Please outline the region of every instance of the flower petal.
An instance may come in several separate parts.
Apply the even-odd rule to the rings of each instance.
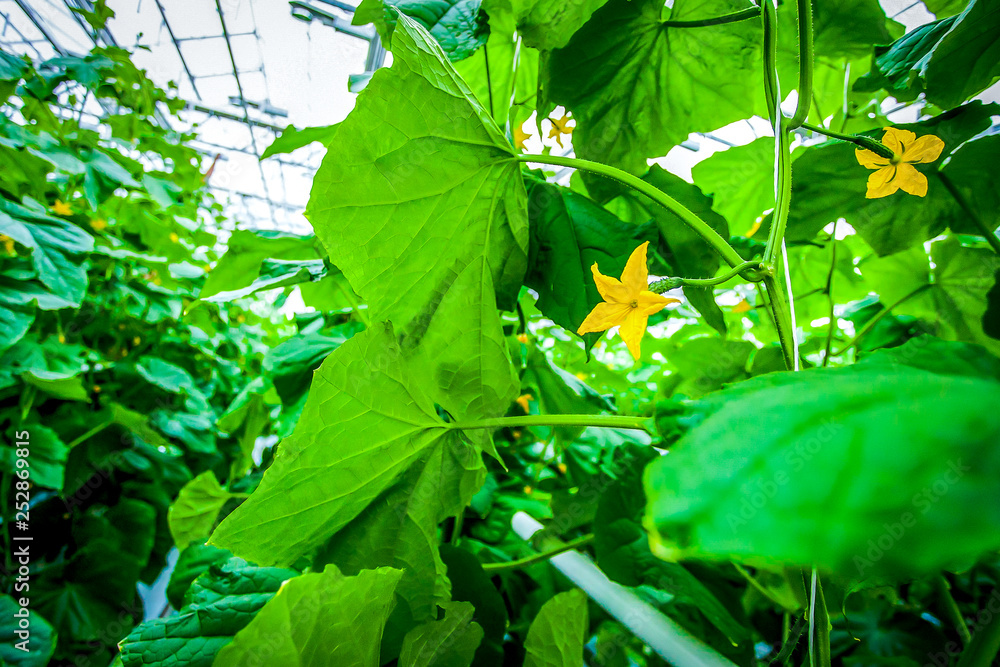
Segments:
[[[924,135],[915,140],[913,143],[908,145],[902,156],[903,161],[911,164],[918,163],[927,163],[934,162],[941,154],[945,146],[944,142],[938,137],[934,135]]]
[[[644,289],[637,297],[638,309],[642,314],[647,316],[660,311],[667,305],[671,303],[680,303],[678,299],[666,297]]]
[[[627,304],[613,304],[605,302],[597,304],[577,330],[579,336],[587,333],[604,331],[612,327],[623,323],[628,315],[633,309]]]
[[[872,199],[884,197],[894,193],[900,188],[895,179],[897,167],[889,166],[880,169],[872,173],[869,177],[867,184],[867,189],[866,198]]]
[[[627,304],[631,301],[628,290],[618,279],[601,274],[598,268],[596,261],[592,266],[592,272],[594,281],[601,296],[604,300],[610,303],[623,303]]]
[[[867,149],[857,148],[855,151],[858,162],[863,166],[870,169],[876,169],[887,166],[890,164],[889,160]]]
[[[915,141],[916,135],[912,131],[904,130],[892,127],[886,127],[882,142],[885,145],[898,155],[902,155],[907,147]]]
[[[894,182],[903,190],[907,193],[921,197],[926,196],[928,188],[928,182],[926,176],[910,164],[903,163],[897,166],[897,174]]]
[[[629,301],[636,298],[641,291],[647,290],[648,286],[647,251],[649,243],[648,241],[634,249],[621,275],[621,281],[628,291],[629,297]]]
[[[619,335],[626,344],[630,352],[635,360],[639,360],[641,351],[641,341],[646,329],[648,317],[637,308],[628,313],[626,318],[619,328]]]

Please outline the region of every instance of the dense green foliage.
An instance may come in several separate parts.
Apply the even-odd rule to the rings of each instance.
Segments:
[[[307,211],[315,237],[226,228],[203,189],[199,156],[151,117],[178,104],[113,49],[36,65],[0,53],[0,95],[9,96],[0,121],[0,289],[3,324],[0,411],[5,430],[31,433],[32,653],[0,652],[0,660],[20,665],[120,662],[124,667],[190,665],[510,666],[805,665],[990,665],[1000,649],[1000,257],[996,104],[973,99],[997,80],[997,3],[926,1],[939,20],[906,33],[872,0],[758,3],[741,0],[484,1],[364,0],[355,22],[374,22],[394,60],[371,77],[345,121],[327,128],[287,129],[264,158],[320,141],[327,150]],[[634,360],[617,337],[576,334],[585,318],[648,269],[651,290],[681,301],[649,314],[649,329],[618,334],[645,339]],[[774,134],[711,156],[693,169],[693,184],[650,162],[689,138],[756,115],[769,117]],[[166,591],[174,614],[143,609],[135,588],[158,577],[172,545],[180,552]],[[100,133],[65,111],[84,93],[116,108]],[[615,586],[566,576],[568,547],[586,553]],[[4,506],[5,594],[14,589],[10,508]],[[5,498],[18,478],[15,447],[0,448]],[[908,131],[937,147],[916,159],[892,141]],[[294,292],[312,309],[288,323],[274,312]],[[514,530],[519,511],[545,524],[531,540]],[[886,197],[871,188],[884,174],[910,182]],[[545,131],[543,154],[523,154],[524,137]],[[674,633],[692,637],[698,649],[678,658]],[[577,168],[567,185],[547,168]],[[629,608],[609,612],[608,589]],[[648,266],[629,261],[648,242]],[[0,638],[15,636],[5,615]]]

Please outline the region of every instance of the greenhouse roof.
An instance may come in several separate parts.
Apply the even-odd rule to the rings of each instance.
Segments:
[[[73,9],[91,9],[90,0],[0,0],[0,47],[41,59],[63,54],[83,54],[97,45],[119,45],[133,53],[133,59],[161,87],[173,83],[188,106],[180,116],[197,137],[193,145],[204,153],[206,168],[220,156],[208,184],[226,205],[228,216],[241,227],[307,232],[310,227],[302,214],[314,173],[324,151],[315,146],[260,162],[259,156],[285,126],[320,126],[340,122],[353,107],[355,95],[348,90],[349,77],[381,66],[384,54],[370,27],[351,27],[352,6],[336,0],[268,0],[109,0],[107,4],[115,13],[105,30],[95,33]],[[760,132],[768,133],[767,122],[741,124],[695,138],[659,162],[673,172],[689,177],[691,166],[716,151],[751,141]],[[922,3],[909,0],[880,0],[887,13],[909,29],[930,19]],[[84,113],[98,124],[104,110],[92,99],[82,101]]]

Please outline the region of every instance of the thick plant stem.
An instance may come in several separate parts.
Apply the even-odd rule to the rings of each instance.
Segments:
[[[650,427],[648,418],[614,415],[560,414],[545,414],[543,415],[528,415],[477,420],[473,422],[460,422],[446,424],[449,428],[466,430],[475,429],[494,429],[506,427],[512,428],[538,426],[589,426],[650,431]]]
[[[777,136],[777,190],[776,203],[764,256],[763,263],[768,266],[775,267],[777,258],[780,255],[790,209],[791,193],[791,175],[790,134],[783,128],[779,128]]]
[[[637,177],[614,167],[596,162],[576,158],[550,155],[522,154],[518,156],[518,161],[569,167],[584,170],[616,180],[648,197],[676,215],[690,228],[700,236],[732,267],[742,264],[744,260],[727,241],[704,221],[690,210],[662,191]]]
[[[743,21],[759,16],[761,11],[760,7],[751,7],[744,10],[706,19],[694,20],[665,21],[660,24],[662,27],[673,28],[690,28],[711,26]]]
[[[484,571],[491,574],[501,571],[518,569],[544,561],[562,553],[573,550],[590,543],[594,540],[594,534],[588,534],[549,550],[513,561],[502,563],[489,563],[482,566]]]
[[[950,591],[951,585],[943,575],[939,574],[934,580],[934,584],[937,591],[939,600],[943,608],[945,614],[958,634],[964,647],[968,647],[972,640],[972,636],[970,631],[953,596]]]
[[[813,21],[811,0],[797,0],[798,20],[799,70],[798,98],[795,115],[787,125],[788,130],[794,130],[801,126],[806,121],[811,103],[813,99],[812,89],[813,85],[814,49]]]
[[[892,160],[898,157],[892,150],[874,138],[858,135],[845,134],[803,122],[799,127],[832,138],[853,143],[860,147],[871,151],[882,157]]]
[[[756,260],[750,260],[734,267],[729,271],[722,275],[714,278],[700,279],[679,278],[668,278],[654,282],[649,285],[649,291],[656,293],[662,293],[672,289],[685,286],[700,287],[709,287],[718,285],[726,282],[736,277],[749,269],[758,269],[760,266],[760,262]]]
[[[994,660],[1000,651],[1000,614],[994,613],[987,626],[978,628],[970,644],[963,652],[956,667],[989,667],[994,664]]]
[[[966,214],[979,230],[993,250],[1000,255],[1000,237],[998,237],[995,230],[992,231],[975,209],[973,209],[963,194],[957,189],[952,181],[942,172],[938,170],[937,175],[939,179]]]
[[[763,284],[771,305],[771,309],[782,350],[787,370],[796,370],[794,332],[792,328],[788,303],[781,286],[774,276],[769,276],[764,279]]]
[[[831,353],[832,357],[840,356],[856,346],[864,336],[868,334],[876,325],[894,309],[903,303],[933,286],[930,282],[922,285],[905,295],[889,306],[885,308],[865,324],[852,340],[845,345],[841,350]]]

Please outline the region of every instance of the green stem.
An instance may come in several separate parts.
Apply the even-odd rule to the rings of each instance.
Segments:
[[[672,277],[657,281],[649,285],[649,291],[660,294],[669,290],[684,286],[703,287],[715,286],[726,282],[736,277],[749,269],[760,269],[760,260],[750,260],[737,265],[721,276],[705,279],[695,279]],[[751,282],[758,282],[762,277],[757,280]]]
[[[794,334],[791,323],[789,306],[781,286],[774,276],[766,276],[763,282],[764,288],[771,304],[771,309],[787,370],[796,370]]]
[[[562,553],[573,550],[588,544],[594,540],[594,534],[589,534],[558,546],[550,550],[512,561],[503,563],[489,563],[482,566],[484,571],[491,574],[501,571],[511,570],[529,566],[538,562],[544,561]]]
[[[449,543],[453,546],[457,546],[460,540],[461,534],[463,528],[465,508],[464,508],[455,516],[451,534],[450,536]]]
[[[978,629],[969,646],[963,652],[956,667],[990,667],[993,663],[995,658],[1000,652],[1000,614],[993,614],[989,623],[984,627]]]
[[[963,194],[957,189],[952,181],[943,172],[938,171],[937,176],[948,191],[985,238],[994,251],[1000,255],[1000,240],[995,231],[990,229],[989,227],[979,214],[973,209]]]
[[[775,209],[773,215],[767,243],[764,253],[763,263],[774,268],[780,255],[790,209],[791,195],[791,172],[790,133],[783,128],[778,128],[777,143],[777,150],[778,188]]]
[[[760,15],[761,11],[760,7],[752,7],[739,11],[706,19],[694,20],[665,21],[661,23],[661,27],[674,28],[688,28],[712,26],[738,22],[754,18]]]
[[[628,429],[650,431],[649,419],[640,417],[613,415],[570,414],[545,414],[541,415],[526,415],[477,420],[473,422],[460,422],[447,424],[448,428],[465,430],[478,429],[496,429],[506,427],[510,428],[540,426],[586,426]]]
[[[795,114],[787,126],[789,130],[794,130],[801,126],[806,121],[812,100],[814,45],[812,6],[811,0],[797,0],[798,18],[799,66],[799,74],[798,99]]]
[[[102,423],[83,434],[68,444],[68,449],[71,450],[77,446],[110,426],[115,422],[111,421],[108,421]]]
[[[833,278],[835,271],[837,256],[837,241],[836,237],[837,221],[834,221],[831,237],[831,262],[827,277],[825,290],[828,301],[828,311],[829,319],[827,336],[823,361],[821,366],[826,367],[829,361],[832,348],[833,338],[837,327],[835,315],[835,302],[832,292],[832,288]]]
[[[972,640],[972,635],[950,590],[951,585],[941,573],[934,578],[934,585],[937,591],[940,602],[943,606],[943,610],[949,621],[959,635],[964,647],[968,647]]]
[[[522,154],[515,157],[520,161],[569,167],[588,171],[620,182],[640,192],[676,215],[689,227],[705,240],[733,268],[745,261],[723,237],[699,217],[673,198],[638,177],[611,166],[587,160],[569,157],[550,155]]]
[[[810,596],[810,639],[809,643],[810,655],[810,666],[815,667],[831,667],[830,632],[830,622],[822,586],[815,566],[812,571],[812,588]]]
[[[851,341],[840,350],[830,354],[834,357],[842,355],[857,345],[860,340],[868,333],[885,317],[894,309],[906,301],[927,289],[931,288],[934,284],[926,283],[915,289],[881,311],[864,325]]]
[[[855,135],[845,134],[803,122],[800,127],[819,134],[832,138],[853,143],[861,147],[871,151],[882,157],[892,160],[897,158],[896,154],[889,148],[876,139],[860,135]]]

